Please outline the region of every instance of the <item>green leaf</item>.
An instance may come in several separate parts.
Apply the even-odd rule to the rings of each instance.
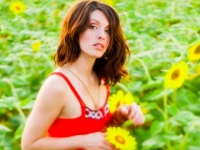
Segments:
[[[22,134],[25,124],[21,124],[16,130],[14,134],[14,139],[16,140],[20,140],[22,136]]]
[[[177,104],[169,104],[171,105],[167,105],[166,108],[169,114],[174,115],[178,114],[177,113],[178,109],[176,105]]]
[[[149,139],[144,141],[142,144],[143,148],[144,146],[143,150],[151,150],[160,148],[164,146],[165,145],[165,141],[163,137],[160,135],[156,135],[154,136],[153,136]]]
[[[145,116],[145,122],[147,122],[151,121],[156,117],[152,116],[154,115],[148,114],[143,115]]]
[[[183,139],[183,135],[181,134],[182,135],[177,135],[174,133],[165,133],[164,135],[163,133],[163,138],[169,141],[179,141]]]
[[[187,126],[185,127],[184,128],[185,132],[189,134],[191,138],[192,137],[195,138],[196,136],[197,138],[200,133],[200,119],[198,118],[194,119],[196,120],[192,119],[192,121],[188,122]]]
[[[13,130],[1,124],[0,125],[0,131],[11,132]]]
[[[34,102],[34,100],[25,99],[25,100],[20,101],[20,107],[24,109],[29,109],[33,108]]]
[[[173,119],[178,122],[182,123],[182,125],[186,125],[192,121],[193,120],[199,119],[191,112],[189,111],[180,111],[175,115],[174,114]]]
[[[192,111],[193,112],[200,113],[200,108],[199,110],[200,106],[200,102],[197,103],[188,105],[188,109]]]
[[[11,77],[11,80],[15,86],[21,86],[28,85],[29,84],[25,77],[24,76],[14,75]]]
[[[4,107],[5,108],[9,108],[7,109],[12,110],[14,107],[16,102],[17,102],[15,98],[16,97],[2,97],[4,98],[0,100],[0,106]]]
[[[143,98],[144,101],[155,101],[160,99],[166,94],[163,90],[162,88],[160,89],[152,90],[145,94]],[[168,90],[167,93],[168,96],[171,92],[172,93],[173,90]]]
[[[188,150],[199,150],[200,145],[195,145],[197,146],[188,146]]]
[[[154,121],[151,125],[150,130],[150,132],[152,136],[157,134],[163,132],[165,126],[165,122],[157,121],[158,120]]]
[[[148,90],[159,87],[163,87],[163,81],[161,81],[157,80],[157,81],[148,82],[148,83],[143,85],[142,88],[143,92],[145,90]]]
[[[194,103],[196,100],[196,95],[197,97],[196,93],[191,90],[190,90],[183,88],[179,89],[181,90],[177,90],[177,96],[178,94],[177,99],[177,103],[178,103],[180,107],[187,107],[191,104],[195,104]]]
[[[132,81],[134,82],[130,82],[126,85],[129,90],[133,92],[136,92],[141,91],[142,86],[142,82],[140,81]]]

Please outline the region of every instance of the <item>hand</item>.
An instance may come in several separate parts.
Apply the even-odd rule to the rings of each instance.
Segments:
[[[128,119],[132,120],[134,124],[134,126],[138,126],[143,124],[145,121],[145,119],[140,107],[140,106],[135,103],[134,103],[130,105],[122,105],[118,108],[121,114],[124,116]]]
[[[85,138],[84,136],[84,142],[85,144],[83,148],[87,150],[117,150],[116,148],[105,139],[106,135],[105,133],[99,132],[94,132],[96,133],[87,134]]]

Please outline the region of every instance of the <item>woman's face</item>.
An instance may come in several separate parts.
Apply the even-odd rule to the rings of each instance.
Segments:
[[[109,24],[109,23],[106,17],[101,11],[97,10],[94,10],[90,15],[89,24],[87,28],[79,35],[79,41],[81,52],[81,54],[85,54],[90,56],[91,57],[96,58],[100,58],[105,52],[106,51],[110,41],[110,36],[109,31],[110,33]]]

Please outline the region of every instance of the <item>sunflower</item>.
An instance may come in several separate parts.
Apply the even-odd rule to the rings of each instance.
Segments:
[[[127,104],[128,105],[132,103],[133,103],[134,99],[132,94],[130,93],[128,93],[124,95],[124,94],[120,89],[116,94],[112,94],[109,98],[108,104],[110,109],[111,113],[115,111],[118,107],[119,106],[123,104]]]
[[[132,150],[136,149],[136,146],[137,144],[134,137],[131,136],[127,130],[126,132],[126,130],[119,127],[109,127],[106,132],[106,139],[118,149],[123,150]]]
[[[17,15],[18,14],[23,13],[24,12],[26,8],[24,4],[22,2],[18,1],[14,2],[12,2],[9,7],[12,12]]]
[[[186,78],[187,80],[188,76],[188,67],[186,63],[182,61],[180,62],[179,63],[172,66],[173,67],[168,70],[166,75],[165,76],[165,87],[167,88],[171,88],[176,89],[182,86],[182,85]]]
[[[115,5],[114,4],[113,0],[104,0],[105,2],[106,3],[111,6]]]
[[[34,43],[33,42],[32,47],[33,51],[36,52],[38,51],[40,46],[41,46],[41,42],[39,41],[38,41]]]
[[[195,78],[200,75],[200,66],[196,66],[196,67],[193,74],[190,74],[189,79],[189,80],[193,80]]]
[[[189,52],[188,57],[189,61],[193,61],[198,60],[200,59],[200,42],[199,42],[195,44],[188,49]]]

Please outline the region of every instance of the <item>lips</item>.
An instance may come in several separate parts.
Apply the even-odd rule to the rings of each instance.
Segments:
[[[94,46],[94,47],[98,49],[104,49],[104,45],[100,43],[96,43],[92,45]]]

